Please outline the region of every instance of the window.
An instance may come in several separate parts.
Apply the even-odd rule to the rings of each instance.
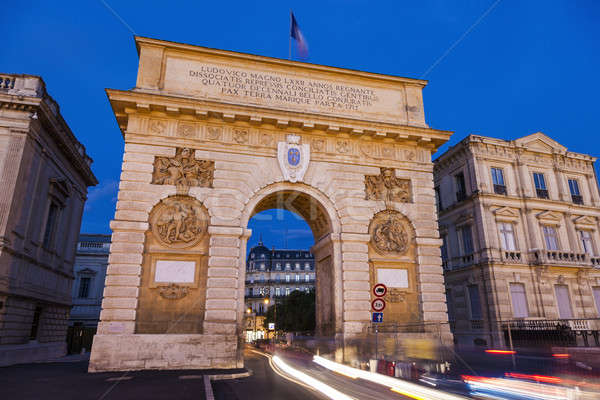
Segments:
[[[578,182],[576,179],[568,179],[569,188],[571,195],[572,201],[573,203],[582,205],[583,203],[583,199],[580,193]]]
[[[309,274],[305,274],[305,282],[309,282],[310,281],[310,277]]]
[[[443,235],[442,237],[441,256],[443,264],[447,263],[448,259],[448,250],[447,235]]]
[[[473,253],[473,243],[472,239],[471,226],[467,225],[468,226],[465,226],[460,229],[461,233],[461,239],[462,245],[463,255],[469,255]]]
[[[300,263],[296,263],[295,266],[296,270],[300,270],[301,268],[301,267]]]
[[[289,274],[286,274],[285,280],[287,281],[285,282],[290,282],[290,278],[291,279]]]
[[[277,270],[281,270],[281,265],[282,267],[281,263],[277,262],[279,263],[276,263],[276,268]]]
[[[265,275],[263,274],[262,273],[260,278],[261,282],[265,282]]]
[[[253,252],[250,256],[251,260],[252,259],[256,256],[255,255]]]
[[[511,223],[502,222],[498,224],[500,236],[502,249],[509,251],[515,251],[516,247],[514,235],[513,224]]]
[[[574,317],[572,312],[569,291],[567,285],[555,285],[555,291],[560,320],[561,319],[570,319]]]
[[[265,254],[261,254],[261,258],[264,259],[265,258]]]
[[[555,228],[550,226],[543,226],[543,232],[545,240],[546,248],[548,250],[559,250],[557,233]]]
[[[263,270],[265,270],[265,263],[261,263],[260,265],[260,269]]]
[[[548,199],[548,193],[543,173],[533,173],[534,183],[536,189],[536,193],[538,198]]]
[[[501,194],[505,195],[506,193],[506,188],[503,175],[503,169],[499,168],[492,167],[491,170],[492,179],[494,188],[494,192],[497,194]]]
[[[295,277],[295,281],[298,282],[300,281],[300,274],[296,274]]]
[[[39,306],[37,306],[34,311],[31,327],[30,331],[30,335],[29,339],[31,340],[35,340],[37,339],[40,322],[40,317],[42,312],[42,308]]]
[[[597,286],[592,288],[593,294],[594,299],[597,311],[599,316],[600,316],[600,286]]]
[[[275,287],[275,295],[277,296],[281,296],[281,288],[277,287],[276,289]]]
[[[594,256],[594,252],[592,244],[592,240],[590,232],[588,231],[581,230],[579,232],[582,248],[584,252],[591,256]]]
[[[435,193],[436,203],[438,211],[439,211],[443,210],[441,196],[440,187],[438,186],[437,185],[434,189]]]
[[[52,244],[55,228],[57,224],[59,209],[55,203],[51,202],[48,212],[43,240],[43,246],[48,249]]]
[[[291,290],[288,286],[286,289],[285,287],[285,295],[288,296],[290,294]]]
[[[310,270],[310,263],[305,263],[305,270]]]
[[[286,269],[289,270],[291,266],[291,264],[290,263],[286,263],[285,266]]]
[[[469,308],[470,316],[471,320],[482,320],[481,306],[479,290],[478,285],[468,285]]]
[[[80,280],[78,295],[79,298],[88,298],[89,296],[89,291],[90,287],[91,279],[90,277],[81,277]]]
[[[510,283],[510,292],[512,304],[513,314],[514,318],[527,318],[529,315],[524,283]]]
[[[456,177],[455,178],[456,194],[457,201],[461,201],[465,199],[466,197],[466,188],[464,174],[461,172],[454,176]]]
[[[449,321],[455,321],[454,310],[454,304],[452,294],[452,292],[449,288],[446,292],[447,307],[448,317]]]

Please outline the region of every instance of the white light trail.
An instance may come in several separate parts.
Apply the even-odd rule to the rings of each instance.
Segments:
[[[331,361],[319,356],[314,356],[313,361],[318,364],[328,369],[338,373],[359,378],[380,384],[388,387],[393,391],[416,399],[439,400],[463,400],[467,398],[460,396],[443,392],[387,376],[358,369]]]
[[[324,383],[302,372],[301,372],[285,363],[282,359],[277,356],[273,356],[272,359],[275,365],[284,372],[297,379],[301,380],[305,384],[317,390],[333,400],[354,400],[354,399]]]

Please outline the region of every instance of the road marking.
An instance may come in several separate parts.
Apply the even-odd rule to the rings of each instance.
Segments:
[[[120,377],[115,377],[106,379],[107,382],[120,381],[124,381],[133,379],[133,377],[129,376],[122,376]]]

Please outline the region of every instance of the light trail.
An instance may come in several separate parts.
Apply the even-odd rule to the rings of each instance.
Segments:
[[[330,370],[341,374],[350,375],[385,386],[389,387],[392,391],[417,400],[427,399],[428,400],[462,400],[467,398],[460,396],[446,393],[438,390],[425,387],[398,379],[387,376],[358,369],[331,361],[319,356],[314,356],[313,361],[321,366]]]
[[[273,356],[253,350],[250,350],[256,353],[268,358],[273,371],[284,378],[309,389],[318,391],[332,400],[357,400],[312,377],[292,367],[286,363],[278,356]]]

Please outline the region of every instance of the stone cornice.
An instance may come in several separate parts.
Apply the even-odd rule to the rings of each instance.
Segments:
[[[414,126],[394,124],[329,116],[325,117],[317,114],[293,112],[255,106],[239,106],[234,104],[183,97],[177,97],[138,91],[125,91],[110,89],[106,89],[107,94],[121,130],[126,132],[130,114],[141,114],[168,117],[175,117],[192,121],[199,121],[209,119],[215,119],[227,122],[243,121],[255,126],[270,125],[280,128],[294,127],[308,132],[313,131],[324,131],[331,135],[346,134],[352,137],[369,136],[376,140],[391,139],[398,142],[407,141],[414,142],[418,145],[428,148],[433,152],[448,140],[452,132]]]

